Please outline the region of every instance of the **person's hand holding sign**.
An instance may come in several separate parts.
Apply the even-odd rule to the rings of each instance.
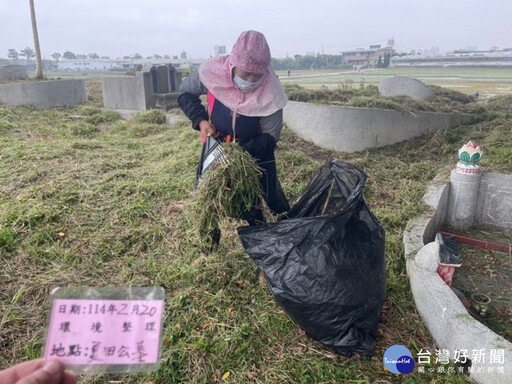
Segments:
[[[34,360],[22,363],[21,363],[10,368],[0,371],[0,384],[76,384],[77,380],[76,376],[70,372],[66,372],[64,364],[58,361],[45,362],[44,360]]]

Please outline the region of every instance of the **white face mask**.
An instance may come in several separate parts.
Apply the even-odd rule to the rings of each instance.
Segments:
[[[245,80],[240,77],[235,73],[233,80],[236,86],[243,92],[247,92],[251,91],[257,87],[259,83],[260,82],[250,82]]]

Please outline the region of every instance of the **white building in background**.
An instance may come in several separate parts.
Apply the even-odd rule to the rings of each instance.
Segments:
[[[392,47],[381,47],[381,45],[372,45],[367,49],[361,48],[354,50],[341,52],[342,54],[342,60],[343,64],[350,65],[354,67],[358,67],[373,68],[377,67],[380,59],[383,62],[386,54],[391,55],[393,51]]]
[[[439,47],[430,47],[432,48],[422,50],[421,53],[422,57],[435,57],[440,56],[440,51]]]
[[[512,68],[512,48],[506,48],[504,49],[494,49],[483,51],[474,51],[462,50],[449,52],[443,55],[432,56],[418,55],[413,55],[397,56],[392,58],[391,63],[391,67],[402,68],[423,67],[427,68],[432,67],[451,68]]]
[[[134,69],[139,65],[144,66],[148,65],[165,64],[171,63],[177,69],[182,69],[197,68],[206,59],[188,59],[186,54],[181,54],[180,58],[166,59],[149,59],[145,58],[137,59],[70,59],[72,60],[61,59],[57,62],[52,62],[51,70],[68,72],[101,72],[120,71],[118,72],[128,71]]]
[[[118,68],[122,68],[123,60],[92,59],[74,59],[70,60],[62,59],[57,62],[57,66],[56,70],[62,71],[101,72],[112,71]]]

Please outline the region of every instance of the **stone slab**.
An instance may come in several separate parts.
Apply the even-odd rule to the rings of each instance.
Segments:
[[[28,79],[28,74],[27,70],[25,66],[13,64],[6,65],[0,66],[0,81],[19,80],[24,80]]]
[[[449,199],[450,203],[448,207],[446,220],[449,226],[454,229],[459,231],[466,230],[472,227],[474,223],[481,180],[481,174],[463,174],[459,173],[455,170],[452,170],[451,175],[450,194]]]
[[[406,262],[406,267],[412,291],[417,309],[434,339],[438,348],[450,351],[461,350],[467,350],[469,359],[473,350],[483,350],[487,355],[492,350],[503,352],[504,364],[500,366],[504,372],[498,371],[496,362],[491,362],[489,358],[479,361],[471,361],[475,371],[469,374],[471,379],[480,384],[504,384],[512,382],[512,344],[476,320],[471,316],[452,290],[446,285],[437,273],[437,268],[439,260],[439,244],[434,241],[430,241],[443,224],[439,217],[444,217],[444,210],[453,203],[447,199],[450,184],[446,181],[432,183],[422,200],[432,209],[411,221],[404,232],[403,240]],[[488,186],[504,185],[508,189],[509,175],[495,174],[483,174],[482,181],[484,195],[497,196]],[[480,191],[479,199],[486,200]],[[502,178],[506,179],[505,183],[501,182]]]
[[[156,82],[157,88],[156,93],[162,94],[165,93],[169,93],[170,89],[169,69],[167,65],[156,66]]]
[[[289,101],[283,112],[284,121],[289,128],[303,138],[323,148],[337,151],[350,153],[397,143],[423,135],[469,123],[473,115],[465,114],[419,112],[415,113],[381,109],[361,108],[324,105],[302,102]]]
[[[512,175],[508,175],[500,173],[490,173],[484,172],[480,186],[476,211],[475,216],[475,222],[478,227],[485,229],[493,229],[503,231],[507,233],[512,233]]]
[[[36,81],[0,84],[0,104],[12,106],[27,105],[34,105],[44,107],[72,106],[86,102],[88,98],[86,86],[84,80],[79,80],[68,79],[64,80]]]
[[[416,79],[407,77],[397,76],[383,80],[379,85],[379,91],[382,96],[390,97],[395,96],[407,96],[417,100],[425,100],[434,96],[434,92],[426,85],[422,82]]]
[[[156,108],[164,110],[168,110],[178,106],[177,99],[180,93],[171,91],[172,86],[181,80],[181,74],[176,72],[173,66],[169,65],[154,66],[143,68],[143,70],[135,72],[135,76],[115,76],[102,78],[102,90],[104,105],[105,108],[120,110],[128,110],[143,111]]]
[[[101,78],[104,107],[110,109],[133,110],[142,111],[146,110],[151,106],[149,106],[145,97],[144,86],[144,80],[143,76],[117,76],[113,77],[103,77]]]

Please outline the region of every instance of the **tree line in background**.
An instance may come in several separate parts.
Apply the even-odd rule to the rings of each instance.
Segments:
[[[272,65],[275,70],[313,69],[350,69],[352,65],[343,64],[343,55],[315,54],[317,55],[295,55],[292,57],[281,59],[272,58]],[[379,60],[376,64],[377,68],[389,68],[391,57],[391,53],[387,53],[383,56],[379,56]]]
[[[280,59],[272,58],[272,65],[274,69],[279,70],[329,69],[346,69],[351,67],[342,63],[342,55],[337,55],[318,54],[314,55],[295,55],[291,57]],[[66,51],[62,54],[56,52],[50,55],[56,62],[62,59],[71,60],[78,59],[82,60],[89,59],[99,59],[110,60],[110,56],[100,56],[96,53],[84,54],[76,54],[70,51]],[[22,58],[29,61],[36,56],[34,51],[31,47],[26,47],[18,52],[13,48],[8,50],[8,59],[15,61]],[[162,55],[156,54],[145,59],[163,59],[167,60],[174,59],[186,59],[186,53],[184,52],[179,56]],[[389,67],[391,55],[388,53],[378,59],[377,68],[385,68]],[[138,52],[130,56],[123,56],[122,60],[139,59],[144,59]]]
[[[342,69],[350,67],[342,63],[342,55],[316,54],[318,55],[296,55],[282,59],[272,58],[272,65],[274,69],[279,70],[311,69]]]
[[[96,53],[84,54],[76,54],[70,51],[66,51],[62,54],[56,52],[50,55],[53,60],[57,61],[61,59],[71,60],[78,59],[82,60],[85,59],[100,59],[109,60],[112,58],[109,56],[100,56]],[[14,61],[18,60],[22,58],[26,60],[30,60],[36,56],[35,51],[31,47],[27,47],[19,51],[13,48],[9,49],[7,55],[8,59]],[[186,53],[184,52],[180,55],[174,55],[176,56],[153,54],[155,55],[146,57],[146,59],[168,59],[166,60],[175,59],[186,59]],[[123,60],[136,59],[143,59],[143,56],[138,53],[136,53],[131,56],[123,56]]]

